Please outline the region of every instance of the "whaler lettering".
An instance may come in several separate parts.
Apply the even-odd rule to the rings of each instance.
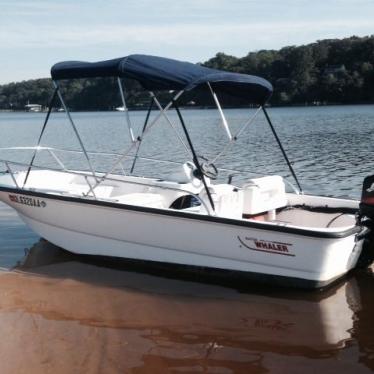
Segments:
[[[24,196],[19,195],[15,195],[9,194],[9,197],[10,201],[20,204],[27,205],[33,207],[39,207],[43,208],[46,207],[46,202],[42,200],[35,198]]]
[[[252,250],[257,251],[275,254],[290,256],[295,256],[295,254],[290,252],[290,247],[292,247],[292,244],[288,243],[276,242],[268,241],[260,239],[250,237],[246,237],[242,238],[238,236],[238,239],[240,243],[240,247],[244,246],[245,247]]]
[[[276,244],[271,242],[255,241],[254,242],[257,248],[264,249],[269,249],[277,251],[285,252],[289,252],[288,248],[286,245],[282,244]]]

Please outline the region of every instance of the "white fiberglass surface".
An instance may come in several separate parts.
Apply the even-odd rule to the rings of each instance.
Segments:
[[[20,187],[24,186],[28,190],[34,190],[47,193],[57,193],[68,195],[86,197],[95,197],[98,199],[110,200],[114,202],[125,204],[146,206],[160,208],[169,208],[173,201],[179,197],[187,194],[196,192],[196,188],[188,184],[180,185],[177,183],[160,181],[153,179],[129,176],[109,175],[107,179],[101,182],[94,188],[97,181],[91,174],[81,175],[65,172],[60,172],[45,170],[34,170],[30,172],[25,185],[26,172],[22,172],[15,174],[17,182]],[[8,173],[0,179],[0,184],[14,186],[14,183]]]
[[[277,214],[274,222],[285,223],[294,226],[308,227],[319,228],[347,228],[352,227],[356,224],[355,216],[351,214],[335,213],[329,213],[311,212],[306,210],[300,209],[292,209],[283,211]]]

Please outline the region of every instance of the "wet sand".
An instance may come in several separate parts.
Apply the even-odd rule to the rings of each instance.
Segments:
[[[374,330],[373,326],[374,306],[373,288],[374,280],[372,269],[356,272],[333,288],[323,292],[308,292],[253,286],[245,292],[232,288],[169,278],[131,271],[123,267],[104,267],[97,258],[90,261],[68,253],[39,238],[25,227],[8,208],[0,208],[1,223],[0,254],[1,266],[11,268],[0,273],[0,373],[233,373],[338,373],[370,373],[374,368]]]

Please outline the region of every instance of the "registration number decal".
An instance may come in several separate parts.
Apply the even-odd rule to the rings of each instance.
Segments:
[[[291,249],[292,244],[288,243],[269,241],[250,237],[242,237],[238,236],[239,244],[240,242],[240,247],[244,247],[252,250],[257,251],[288,256],[295,256]]]
[[[26,196],[19,195],[9,194],[9,198],[11,202],[12,202],[29,206],[33,207],[44,208],[46,207],[46,202],[37,198],[30,197]]]

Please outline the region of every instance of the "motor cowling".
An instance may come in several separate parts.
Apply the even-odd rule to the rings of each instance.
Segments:
[[[361,217],[366,217],[372,220],[374,220],[374,175],[365,178],[363,184],[362,192],[359,211]]]
[[[356,266],[359,267],[364,268],[370,265],[374,260],[374,175],[365,178],[363,184],[361,199],[359,207],[358,222],[363,228],[362,233],[358,235],[357,240],[357,245],[362,246],[361,254],[359,258]]]

